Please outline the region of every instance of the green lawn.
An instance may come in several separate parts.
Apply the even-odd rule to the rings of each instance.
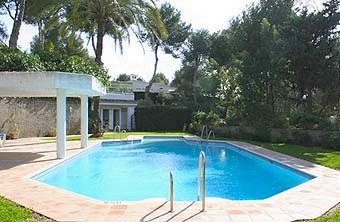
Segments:
[[[327,215],[314,220],[310,220],[310,222],[339,222],[340,220],[340,210],[338,210],[334,212]]]
[[[1,197],[0,198],[0,221],[5,222],[12,222],[29,221],[27,220],[31,217],[31,213],[29,209],[23,208],[16,204]]]
[[[126,134],[122,133],[123,134],[108,132],[110,133],[105,133],[103,137],[96,138],[92,137],[88,138],[91,140],[104,139],[120,139],[120,138],[124,139],[128,136],[132,135],[141,136],[179,136],[190,135],[189,133],[181,132],[127,132]],[[73,135],[71,136],[67,136],[67,140],[70,141],[79,141],[80,139],[80,135]],[[47,138],[43,138],[43,140],[47,140],[54,141],[57,139],[54,137],[45,137]]]
[[[249,141],[249,143],[253,143],[254,144],[274,151],[282,153],[302,159],[321,165],[335,169],[340,170],[340,151],[330,150],[332,149],[326,149],[318,147],[306,147],[297,145],[293,145],[281,143],[263,143],[259,142]]]

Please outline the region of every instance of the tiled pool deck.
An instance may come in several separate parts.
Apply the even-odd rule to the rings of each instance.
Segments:
[[[231,142],[236,145],[241,146],[245,149],[265,156],[306,173],[316,176],[316,178],[296,187],[265,200],[257,201],[231,201],[223,199],[208,198],[206,212],[200,212],[201,202],[175,202],[174,212],[168,213],[169,203],[162,199],[147,200],[139,202],[128,202],[106,203],[75,194],[71,192],[40,183],[28,178],[31,176],[61,161],[56,159],[55,146],[54,142],[45,141],[38,138],[14,140],[8,142],[5,147],[0,148],[0,195],[5,197],[46,216],[59,221],[129,222],[130,221],[150,222],[163,221],[201,221],[214,222],[225,221],[245,222],[256,221],[262,222],[271,221],[293,221],[299,219],[311,219],[320,216],[340,202],[340,171],[334,170],[305,161],[264,149],[250,144],[239,142]],[[79,148],[81,142],[67,142],[68,149],[67,158],[77,154],[84,150]],[[90,145],[94,145],[100,141],[90,141]]]

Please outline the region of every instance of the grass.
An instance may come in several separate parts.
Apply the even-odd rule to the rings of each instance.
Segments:
[[[315,220],[312,221],[315,222],[339,222],[340,220],[340,210],[337,211],[329,215],[319,218]]]
[[[339,206],[338,204],[337,210],[331,212],[321,217],[314,220],[305,221],[308,222],[339,222],[340,220],[340,211]]]
[[[4,198],[0,196],[0,221],[3,222],[51,222],[54,220],[51,220],[32,211]]]
[[[16,204],[8,200],[1,197],[0,198],[0,221],[5,222],[10,222],[27,221],[31,217],[31,213],[29,209],[23,208]]]
[[[181,136],[190,135],[189,133],[181,132],[127,132],[126,134],[122,134],[109,132],[104,134],[103,137],[92,137],[88,138],[91,140],[104,139],[120,139],[120,138],[124,139],[128,136],[132,135],[137,136]],[[72,136],[67,136],[67,141],[80,141],[81,136],[79,135],[70,135]],[[45,137],[47,138],[43,138],[43,140],[55,141],[57,139],[54,137]]]
[[[317,147],[307,147],[282,143],[266,143],[250,141],[249,142],[267,149],[278,152],[286,154],[297,158],[302,159],[321,165],[331,168],[335,169],[340,170],[340,151],[333,150]]]

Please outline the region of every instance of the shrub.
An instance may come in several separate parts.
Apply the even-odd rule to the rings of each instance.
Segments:
[[[41,62],[38,56],[30,55],[19,50],[10,48],[9,47],[0,45],[0,71],[7,71],[11,72],[12,71],[41,71],[45,70],[44,64]]]
[[[25,53],[17,49],[10,48],[4,45],[0,45],[0,71],[28,71],[26,72],[35,71],[58,71],[63,72],[82,73],[91,75],[95,77],[102,82],[106,86],[110,84],[109,80],[110,78],[106,70],[102,67],[96,64],[92,59],[75,56],[66,56],[56,53],[51,53],[43,52],[38,55],[34,55]]]
[[[323,136],[322,137],[322,146],[326,148],[337,149],[335,150],[340,150],[340,133],[335,131],[328,131],[330,132],[325,132]]]
[[[290,125],[295,126],[299,128],[308,129],[313,129],[318,128],[321,121],[321,120],[320,116],[312,114],[292,114],[290,117]]]
[[[190,112],[188,108],[184,107],[163,106],[155,105],[156,106],[142,107],[137,106],[135,113],[136,129],[139,131],[167,131],[182,130],[184,125],[190,120]]]
[[[196,125],[217,125],[222,123],[221,119],[220,119],[219,115],[216,114],[211,111],[208,113],[202,112],[198,112],[194,114],[193,120],[193,124]]]
[[[285,128],[283,129],[289,128],[289,118],[286,116],[281,115],[279,116],[275,118],[274,117],[273,123],[273,127],[276,128]]]

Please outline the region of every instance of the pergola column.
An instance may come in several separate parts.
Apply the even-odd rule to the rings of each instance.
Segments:
[[[64,158],[66,153],[66,94],[64,89],[57,89],[57,158],[60,159]]]
[[[81,95],[81,148],[87,148],[88,144],[88,96],[83,95],[82,97]]]

